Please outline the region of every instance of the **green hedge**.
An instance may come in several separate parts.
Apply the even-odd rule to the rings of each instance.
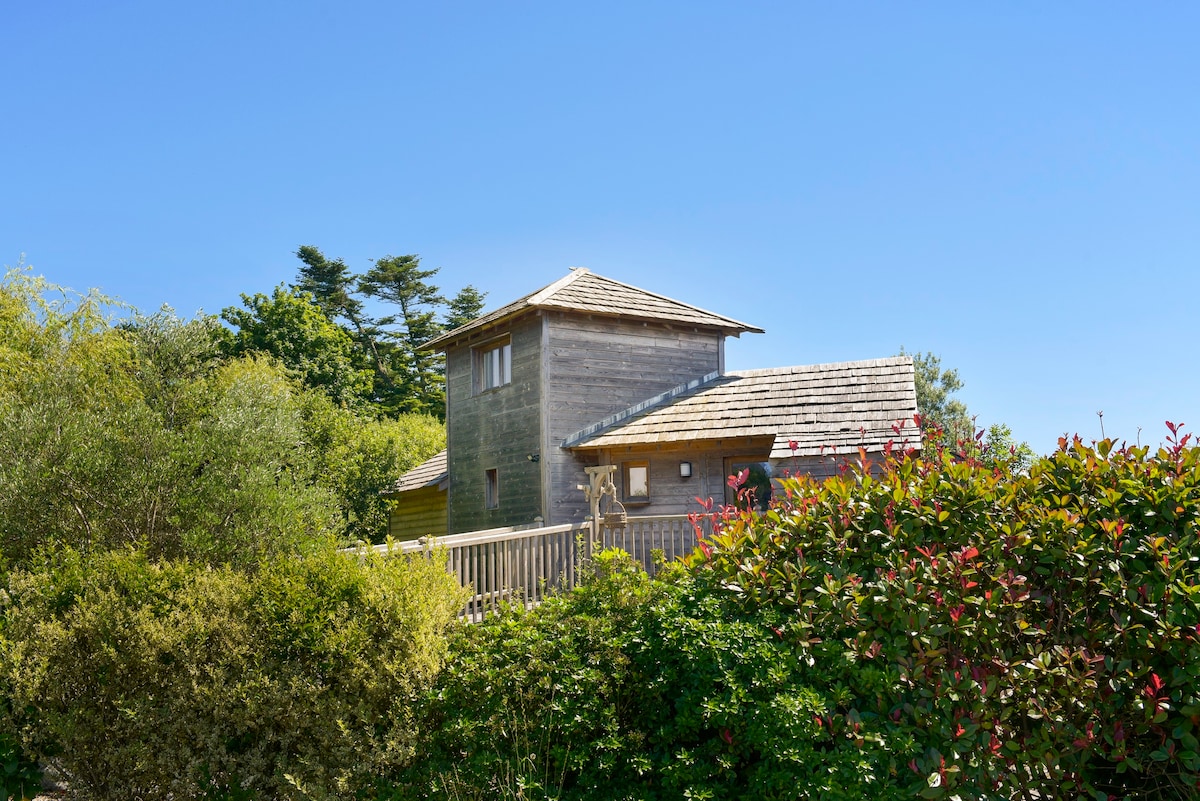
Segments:
[[[1158,450],[1070,441],[1022,474],[937,448],[920,458],[899,452],[870,466],[864,458],[827,483],[787,478],[769,511],[713,510],[719,532],[700,546],[687,567],[651,580],[619,558],[608,554],[591,584],[531,611],[514,610],[462,634],[429,702],[424,763],[398,777],[396,793],[403,798],[619,798],[1197,798],[1200,778],[1200,455],[1174,427],[1166,447]]]
[[[327,549],[265,565],[254,574],[184,562],[154,563],[141,555],[108,553],[85,560],[74,554],[61,555],[51,566],[11,575],[2,666],[23,743],[33,754],[57,757],[71,778],[72,789],[93,801],[139,798],[345,798],[367,793],[377,777],[412,759],[416,737],[413,700],[440,668],[445,651],[445,632],[462,606],[463,594],[437,561],[396,557],[360,560]]]
[[[900,797],[876,767],[887,762],[888,743],[877,737],[861,743],[841,743],[821,721],[835,711],[840,697],[801,661],[803,656],[771,630],[779,621],[741,610],[728,596],[713,592],[679,568],[653,581],[621,551],[601,553],[596,577],[572,593],[550,599],[533,611],[515,609],[459,632],[451,657],[428,701],[422,761],[397,779],[397,798],[712,799],[848,799]]]
[[[913,738],[918,748],[888,766],[898,782],[922,797],[1014,797],[1034,787],[1046,797],[1196,797],[1200,781],[1200,562],[1200,452],[1170,423],[1171,436],[1161,450],[1062,440],[1060,450],[1017,476],[941,450],[921,459],[894,458],[872,471],[857,467],[823,485],[793,479],[766,515],[725,515],[721,533],[697,553],[692,564],[712,585],[733,593],[747,609],[770,608],[782,615],[781,635],[823,671],[833,672],[847,699],[826,724],[850,738],[862,727]]]

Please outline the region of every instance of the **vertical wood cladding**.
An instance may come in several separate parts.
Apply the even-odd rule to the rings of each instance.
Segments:
[[[551,508],[545,511],[548,524],[582,520],[589,511],[584,495],[576,486],[587,482],[583,467],[597,463],[594,454],[575,454],[559,447],[567,436],[608,416],[676,386],[720,369],[721,333],[656,323],[548,312],[546,316],[545,421],[550,446],[545,454]]]
[[[398,541],[411,540],[426,536],[441,536],[447,534],[447,493],[435,487],[426,487],[404,493],[403,500],[393,506],[389,519],[389,536]]]
[[[494,337],[509,336],[512,346],[510,384],[476,393],[473,378],[473,350],[494,341],[492,336],[448,349],[446,356],[449,472],[448,533],[530,523],[544,512],[541,508],[541,465],[528,459],[531,454],[541,456],[539,425],[542,402],[541,318],[531,313],[493,331]],[[498,509],[485,509],[485,470],[497,470],[499,497]]]

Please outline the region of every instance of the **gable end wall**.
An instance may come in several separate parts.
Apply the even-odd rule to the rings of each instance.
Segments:
[[[589,513],[588,505],[577,485],[587,483],[583,467],[596,464],[595,455],[571,453],[560,447],[565,438],[585,427],[661,392],[721,369],[723,334],[715,331],[549,311],[546,315],[545,420],[548,443],[545,455],[550,503],[546,522],[555,524],[580,521]]]

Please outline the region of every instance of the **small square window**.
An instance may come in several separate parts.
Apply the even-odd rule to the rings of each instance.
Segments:
[[[631,461],[623,464],[623,502],[628,503],[650,503],[650,478],[648,461]]]
[[[504,341],[491,343],[475,349],[473,363],[475,392],[484,392],[509,384],[511,380],[511,341]]]
[[[499,496],[498,473],[497,469],[493,468],[485,470],[485,508],[490,510],[499,508]]]

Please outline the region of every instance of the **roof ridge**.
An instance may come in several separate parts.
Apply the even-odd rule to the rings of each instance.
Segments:
[[[642,412],[660,405],[667,401],[711,383],[723,375],[718,371],[713,371],[700,378],[683,383],[609,416],[598,422],[584,428],[565,438],[560,447],[566,448],[571,447],[618,423],[626,420]]]
[[[753,377],[775,374],[782,374],[793,371],[814,372],[831,369],[842,369],[858,367],[876,367],[911,364],[911,356],[907,355],[869,359],[788,366],[769,368],[757,368],[733,371],[727,371],[726,376]]]
[[[659,300],[687,308],[731,323],[751,333],[763,333],[763,329],[751,325],[735,319],[686,302],[639,287],[596,273],[588,273],[598,279],[637,292],[653,297]]]
[[[541,304],[552,295],[573,283],[584,275],[592,274],[586,267],[572,267],[568,274],[523,299],[531,306],[536,306]]]
[[[444,332],[418,347],[424,352],[443,348],[446,344],[481,328],[495,324],[531,309],[555,309],[621,316],[627,315],[632,319],[660,320],[717,329],[726,334],[738,335],[743,332],[762,333],[762,329],[681,301],[600,275],[582,267],[571,267],[569,273],[544,287],[483,315],[451,331]],[[663,306],[665,316],[655,313],[639,313],[634,311],[598,310],[590,312],[583,306],[575,305],[569,300],[554,298],[571,285],[591,276],[599,281],[601,290],[607,287],[638,294]],[[589,292],[585,287],[581,292],[585,296]]]

